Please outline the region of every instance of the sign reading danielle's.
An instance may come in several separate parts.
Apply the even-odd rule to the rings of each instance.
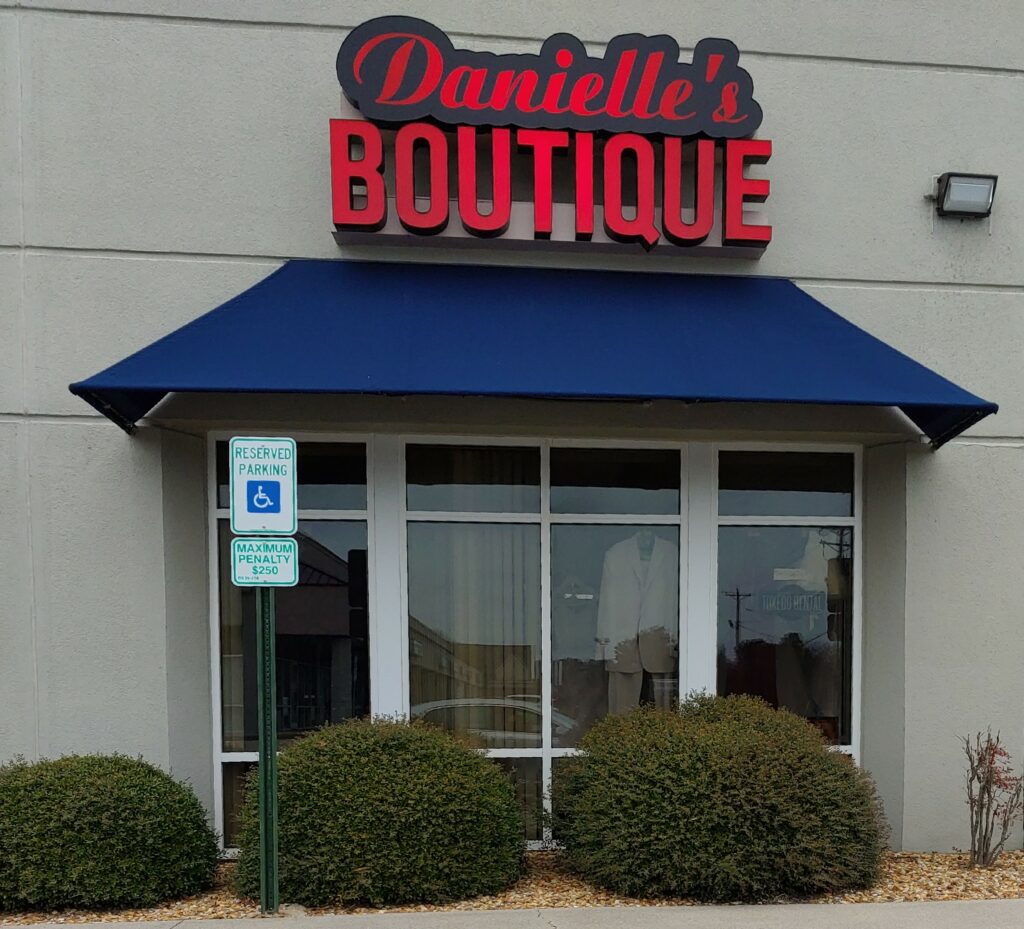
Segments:
[[[744,206],[768,198],[769,181],[747,176],[747,166],[769,160],[771,141],[750,138],[763,119],[749,74],[739,66],[735,44],[711,37],[697,42],[690,62],[681,62],[679,45],[669,36],[624,35],[612,40],[601,57],[591,57],[577,37],[561,33],[545,40],[538,54],[502,55],[455,48],[445,32],[419,19],[389,15],[360,24],[343,42],[337,58],[337,79],[359,117],[331,120],[333,210],[339,241],[364,241],[370,233],[392,238],[407,233],[440,238],[447,244],[485,239],[546,242],[583,247],[638,242],[648,249],[661,244],[723,254],[758,253],[771,239],[771,226],[748,222]]]

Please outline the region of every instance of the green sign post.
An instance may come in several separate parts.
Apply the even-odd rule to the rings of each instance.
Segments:
[[[257,688],[259,731],[258,792],[260,835],[260,903],[263,914],[275,914],[279,909],[276,688],[276,643],[275,586],[294,586],[298,580],[298,545],[292,537],[297,529],[296,499],[297,495],[296,444],[292,438],[233,437],[229,444],[231,532],[253,534],[256,538],[235,538],[231,544],[232,582],[238,587],[255,587],[257,634]]]
[[[260,904],[263,913],[276,913],[279,907],[278,850],[277,750],[275,649],[276,629],[275,596],[273,587],[260,587],[257,591],[257,622],[258,638],[257,661],[258,690],[259,739],[258,791],[260,832]]]

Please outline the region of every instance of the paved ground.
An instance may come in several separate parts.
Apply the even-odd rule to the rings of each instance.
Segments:
[[[421,913],[316,917],[284,917],[274,920],[273,929],[1022,929],[1024,925],[1024,899],[1014,900],[880,904],[672,907],[609,907],[488,912]],[[268,929],[268,921],[259,919],[195,920],[159,922],[89,924],[157,929]],[[35,929],[67,929],[60,924],[36,924]]]

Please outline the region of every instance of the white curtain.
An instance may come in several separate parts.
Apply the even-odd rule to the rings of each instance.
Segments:
[[[462,712],[486,706],[504,729],[531,725],[521,711],[531,696],[539,697],[541,669],[540,534],[538,525],[471,523],[412,523],[408,525],[410,625],[413,639],[411,701],[414,706],[440,701],[460,702]],[[481,711],[475,715],[485,719],[487,714]]]

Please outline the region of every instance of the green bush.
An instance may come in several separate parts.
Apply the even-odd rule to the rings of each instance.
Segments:
[[[749,697],[719,697],[693,696],[676,711],[642,708],[627,716],[610,716],[594,726],[581,742],[582,754],[561,773],[555,785],[556,828],[571,864],[586,878],[618,893],[636,896],[682,896],[711,901],[756,901],[865,887],[877,880],[888,833],[874,786],[869,777],[844,755],[828,750],[818,731],[796,716]]]
[[[210,884],[217,861],[217,843],[201,805],[190,788],[146,762],[121,755],[70,756],[30,764],[20,760],[0,767],[0,909],[38,909],[149,906],[164,900],[194,894]]]
[[[497,892],[518,878],[523,860],[523,826],[510,778],[493,762],[439,729],[416,723],[387,720],[360,720],[323,728],[289,745],[279,755],[279,862],[281,897],[284,901],[310,905],[390,904],[449,901]],[[259,891],[259,843],[255,775],[249,779],[240,825],[241,855],[237,872],[237,888],[242,895],[255,898]]]

